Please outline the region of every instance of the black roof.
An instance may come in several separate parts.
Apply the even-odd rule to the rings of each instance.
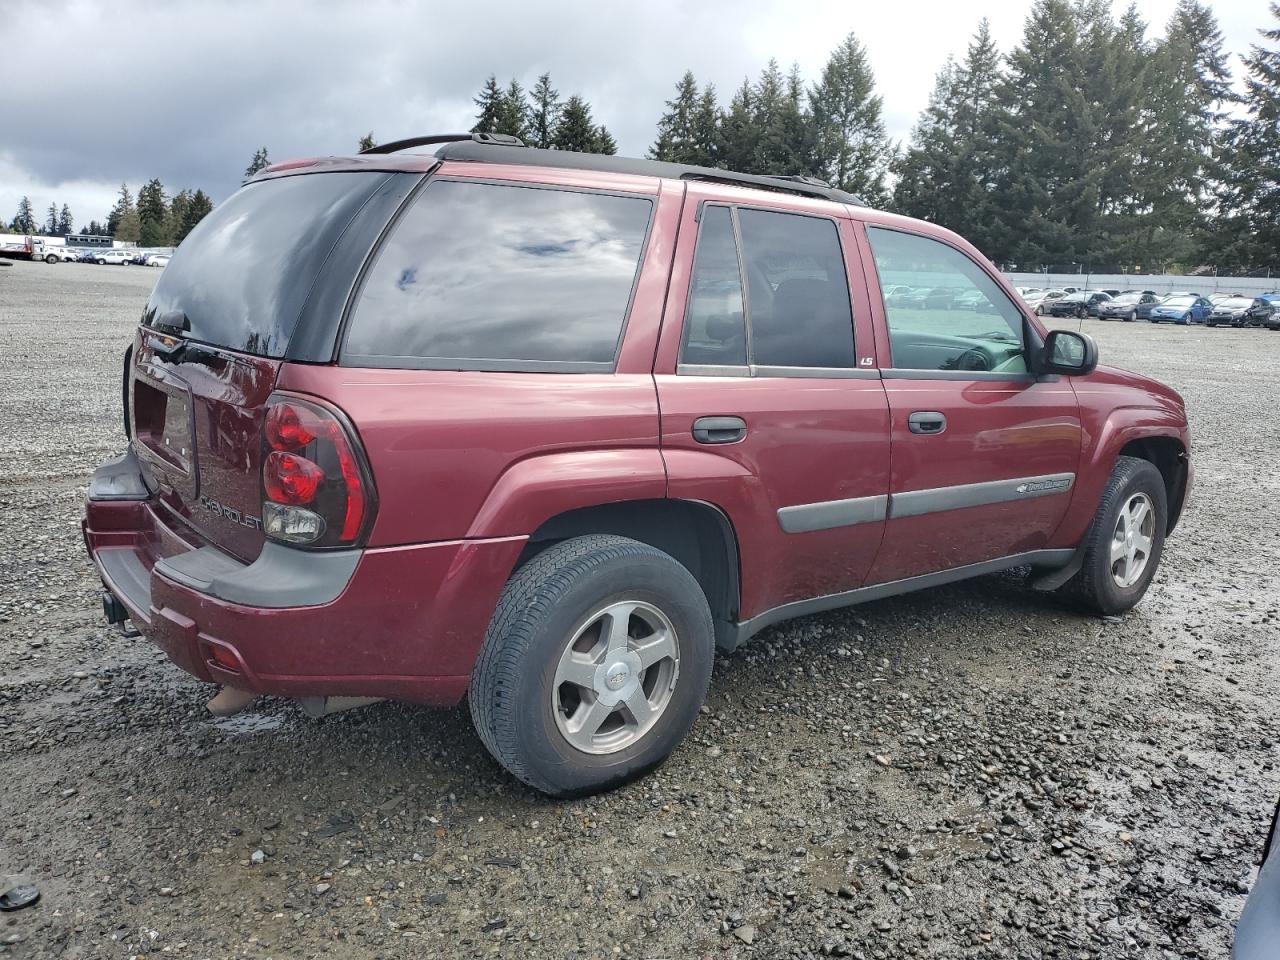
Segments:
[[[486,134],[446,134],[411,138],[373,147],[363,153],[385,154],[421,145],[441,144],[434,152],[440,160],[484,162],[574,169],[631,175],[717,182],[813,197],[865,207],[861,199],[815,178],[744,174],[717,168],[571,151],[530,148],[514,137]]]

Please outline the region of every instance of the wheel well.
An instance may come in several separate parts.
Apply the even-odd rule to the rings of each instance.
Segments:
[[[1150,437],[1130,441],[1120,450],[1120,455],[1144,459],[1154,464],[1162,475],[1166,489],[1169,510],[1168,523],[1168,532],[1172,532],[1179,519],[1185,499],[1187,474],[1186,452],[1180,440],[1169,437]]]
[[[735,637],[739,610],[739,556],[735,533],[728,517],[716,507],[697,501],[656,499],[613,503],[568,511],[548,519],[531,536],[518,562],[519,567],[553,544],[577,536],[606,533],[630,538],[648,544],[669,554],[689,570],[701,586],[707,598],[715,624],[717,640],[722,646]]]

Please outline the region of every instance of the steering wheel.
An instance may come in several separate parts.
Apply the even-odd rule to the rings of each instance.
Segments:
[[[954,369],[965,371],[988,371],[992,369],[992,359],[984,350],[975,347],[967,350],[956,359]]]

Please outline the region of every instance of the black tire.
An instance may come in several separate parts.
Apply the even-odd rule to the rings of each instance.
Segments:
[[[1035,314],[1038,316],[1044,316],[1044,310],[1043,305],[1038,305],[1035,309]]]
[[[1136,310],[1131,310],[1125,319],[1128,322],[1132,322],[1136,321],[1137,317]]]
[[[1168,510],[1166,490],[1161,472],[1148,460],[1123,456],[1118,459],[1086,536],[1084,561],[1080,570],[1061,590],[1077,604],[1090,612],[1100,615],[1116,615],[1131,609],[1141,600],[1157,570],[1161,559],[1167,526]],[[1140,492],[1148,495],[1154,507],[1154,528],[1150,555],[1139,579],[1129,587],[1121,587],[1113,577],[1110,550],[1112,536],[1116,530],[1120,512],[1133,495]]]
[[[99,265],[107,265],[107,261],[104,259],[97,259],[96,262]]]
[[[1086,318],[1088,312],[1087,309],[1082,307],[1077,309],[1076,314],[1077,319],[1082,320]]]
[[[514,776],[541,792],[559,797],[583,796],[616,787],[652,771],[672,753],[693,725],[708,689],[714,657],[714,630],[709,606],[700,585],[686,568],[668,554],[640,542],[612,535],[590,535],[567,540],[552,546],[519,569],[506,584],[490,624],[469,685],[470,710],[477,733],[493,757]],[[622,599],[639,599],[658,608],[669,619],[679,639],[679,666],[670,700],[652,728],[615,753],[593,754],[575,748],[560,731],[553,708],[553,689],[559,658],[571,636],[601,607]]]
[[[55,254],[50,253],[46,255],[44,259],[47,264],[52,264],[56,263],[58,259]]]

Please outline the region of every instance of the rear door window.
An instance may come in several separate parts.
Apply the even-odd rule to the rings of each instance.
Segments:
[[[824,217],[707,204],[702,212],[684,325],[680,362],[687,367],[715,366],[730,374],[766,376],[801,375],[822,376],[821,370],[840,371],[854,368],[853,316],[837,223]]]
[[[400,219],[374,261],[352,313],[343,356],[346,365],[488,370],[607,371],[613,367],[654,207],[650,198],[493,183],[437,180],[427,186]]]

